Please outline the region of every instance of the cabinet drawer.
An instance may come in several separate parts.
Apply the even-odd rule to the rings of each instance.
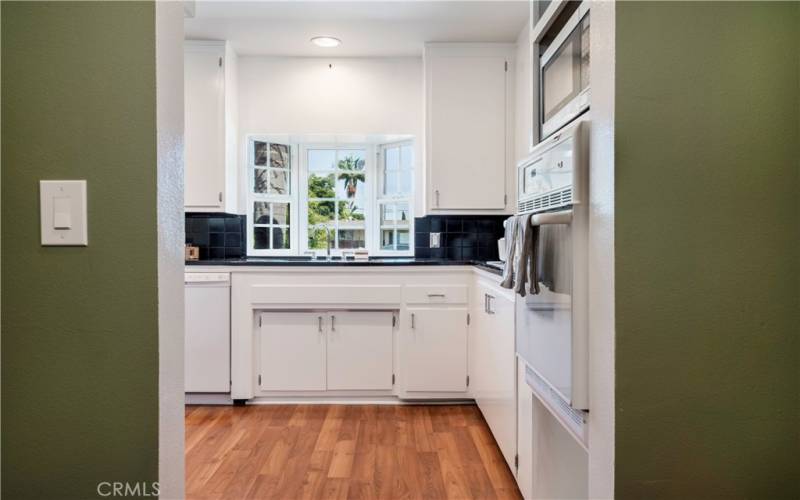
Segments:
[[[405,286],[403,292],[404,303],[411,304],[466,304],[468,291],[466,286],[460,285],[447,285],[443,286],[423,285],[418,286]]]
[[[359,305],[392,304],[398,304],[400,297],[400,286],[390,285],[252,285],[251,290],[251,302],[262,304],[295,306],[322,305],[336,305],[343,304],[355,306]]]

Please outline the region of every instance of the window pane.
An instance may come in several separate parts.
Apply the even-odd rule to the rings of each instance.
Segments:
[[[412,189],[411,183],[412,175],[411,171],[407,170],[406,171],[402,171],[398,173],[400,180],[399,192],[406,194],[411,193]]]
[[[254,141],[253,144],[254,149],[253,152],[254,164],[260,166],[267,166],[267,143],[260,141]]]
[[[340,151],[340,159],[338,163],[337,180],[337,197],[352,199],[358,197],[359,191],[364,192],[365,173],[364,170],[365,164],[360,151],[348,151],[348,155],[342,157]]]
[[[269,172],[270,192],[273,194],[287,194],[289,190],[289,179],[288,170],[277,170],[271,169]]]
[[[288,145],[278,144],[270,144],[270,166],[276,168],[290,168],[291,166],[290,149]]]
[[[338,232],[338,241],[339,243],[338,248],[343,249],[352,249],[365,247],[365,230],[361,229],[340,229]]]
[[[364,211],[363,207],[358,206],[355,201],[338,201],[338,213],[339,221],[364,221],[365,219]]]
[[[409,230],[397,230],[397,250],[409,250]]]
[[[272,203],[272,214],[271,223],[279,225],[290,225],[290,203]]]
[[[311,226],[323,223],[332,222],[334,219],[334,201],[324,201],[320,202],[308,202],[308,224]]]
[[[334,198],[335,194],[334,189],[334,174],[322,176],[316,174],[309,176],[308,184],[308,198]]]
[[[394,229],[384,229],[380,232],[382,233],[381,242],[381,248],[384,250],[394,250]]]
[[[268,185],[268,174],[267,169],[255,168],[254,171],[254,178],[253,191],[256,193],[267,193]]]
[[[395,204],[383,204],[381,207],[381,225],[392,225],[395,220]]]
[[[308,151],[308,168],[310,172],[332,170],[335,168],[336,150],[330,150],[314,149]]]
[[[393,171],[400,169],[400,148],[394,148],[389,148],[384,151],[386,156],[385,161],[386,170]]]
[[[363,170],[365,165],[365,150],[357,149],[341,149],[337,151],[337,168],[342,169],[354,168],[357,170]]]
[[[268,228],[264,227],[253,227],[253,237],[254,249],[268,249],[269,242],[268,241]]]
[[[407,225],[409,218],[409,206],[407,202],[406,202],[396,204],[396,210],[395,214],[397,223],[401,225]]]
[[[308,248],[318,250],[327,248],[327,228],[316,227],[318,228],[309,228],[308,244]]]
[[[409,145],[406,145],[401,147],[400,162],[400,168],[404,169],[409,170],[413,169],[413,146]]]
[[[272,249],[290,249],[290,229],[287,227],[271,227],[272,243]]]
[[[254,224],[270,224],[270,208],[268,202],[255,202],[254,204],[253,219]]]
[[[398,178],[398,172],[394,171],[386,171],[385,174],[384,190],[384,194],[388,195],[397,194],[399,193]]]

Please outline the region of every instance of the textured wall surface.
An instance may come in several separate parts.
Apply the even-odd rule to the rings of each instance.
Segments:
[[[2,2],[2,492],[8,498],[94,498],[98,481],[148,482],[158,480],[158,344],[157,299],[155,18],[153,2]],[[89,247],[40,247],[39,235],[38,180],[43,179],[87,179]]]
[[[798,421],[800,406],[800,195],[800,2],[739,2],[617,2],[616,75],[616,498],[710,498],[715,497],[800,498],[800,439]]]

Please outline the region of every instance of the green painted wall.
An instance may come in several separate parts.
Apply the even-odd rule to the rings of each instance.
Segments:
[[[2,2],[2,491],[5,498],[87,498],[95,496],[98,481],[156,481],[158,468],[158,351],[157,310],[155,5],[149,2]],[[40,247],[39,233],[38,180],[63,178],[88,180],[89,246],[82,248]]]
[[[710,498],[715,497],[800,498],[800,178],[800,3],[702,2],[618,2],[616,6],[616,251],[616,492],[618,498]]]

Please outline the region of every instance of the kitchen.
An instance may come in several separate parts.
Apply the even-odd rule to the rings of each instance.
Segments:
[[[329,5],[311,12],[298,5],[233,7],[202,1],[185,21],[186,239],[186,308],[187,496],[225,489],[240,497],[268,495],[260,481],[268,477],[280,496],[294,497],[315,478],[311,497],[334,487],[376,498],[401,496],[403,490],[382,490],[376,477],[398,467],[371,466],[357,478],[347,475],[381,447],[360,451],[359,433],[387,413],[396,424],[431,428],[442,411],[486,423],[469,427],[484,439],[466,443],[483,465],[474,472],[485,481],[448,478],[448,446],[438,431],[413,435],[429,443],[419,453],[433,452],[435,480],[416,491],[409,476],[400,481],[416,495],[463,497],[588,498],[589,444],[587,289],[590,109],[589,2],[497,2]],[[241,467],[215,441],[204,447],[203,434],[213,432],[216,419],[249,415],[266,421],[286,410],[302,421],[314,411],[323,428],[306,430],[289,439],[255,445],[248,425],[229,427],[224,435],[261,458],[253,474],[200,473],[212,465],[220,471]],[[324,428],[337,412],[351,415],[357,432],[338,437],[316,479],[311,455],[324,452]],[[319,432],[319,441],[292,483],[280,466]],[[541,274],[528,274],[516,261],[540,261]],[[547,291],[532,303],[534,279]],[[254,24],[281,26],[268,33],[257,33]],[[377,36],[381,28],[393,30],[392,36]],[[540,340],[531,332],[551,331]]]
[[[474,1],[237,1],[36,2],[0,1],[1,201],[0,319],[1,489],[8,498],[331,498],[798,498],[800,304],[800,2]]]

